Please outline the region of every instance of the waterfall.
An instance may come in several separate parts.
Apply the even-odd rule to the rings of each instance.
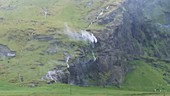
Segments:
[[[66,58],[67,68],[69,68],[69,66],[68,62],[70,58],[70,56],[67,56]]]
[[[47,78],[48,78],[55,81],[56,82],[52,75],[55,75],[56,74],[55,71],[48,71],[46,77]]]
[[[80,30],[80,32],[77,32],[70,29],[72,28],[69,28],[66,24],[65,26],[65,30],[64,30],[68,36],[69,38],[81,41],[83,41],[94,44],[95,42],[96,44],[98,40],[97,39],[94,35],[94,34],[89,32],[85,30]]]
[[[81,34],[82,40],[87,41],[91,43],[97,43],[97,38],[94,36],[95,35],[91,33],[84,30],[81,30]]]
[[[67,64],[70,58],[70,56],[66,56],[66,62]]]
[[[96,59],[94,52],[92,50],[92,55],[95,62],[97,58]]]

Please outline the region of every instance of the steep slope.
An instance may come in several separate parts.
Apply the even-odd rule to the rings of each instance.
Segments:
[[[169,90],[168,85],[167,87],[168,83],[169,82],[167,82],[163,79],[167,77],[169,78],[169,77],[162,74],[170,74],[168,73],[167,73],[165,69],[161,70],[160,69],[162,68],[158,67],[154,67],[151,65],[155,63],[161,66],[169,66],[169,64],[167,64],[164,62],[163,61],[160,65],[158,62],[160,60],[156,60],[152,62],[136,61],[134,61],[130,64],[135,67],[135,70],[131,72],[128,73],[123,84],[122,83],[123,88],[133,90],[143,90],[154,91],[154,89],[157,89],[158,93],[161,90],[166,91],[164,90]]]
[[[150,57],[158,58],[162,60],[169,60],[169,53],[170,55],[169,48],[169,29],[170,29],[168,21],[169,11],[170,13],[169,6],[170,2],[167,0],[155,0],[151,1],[145,0],[140,1],[138,0],[126,0],[120,5],[112,3],[103,8],[102,15],[92,23],[104,26],[106,27],[102,30],[94,30],[98,39],[98,44],[96,44],[94,50],[98,60],[94,61],[91,59],[86,59],[86,57],[80,58],[77,60],[73,61],[73,69],[71,66],[70,71],[71,77],[74,77],[75,84],[82,85],[90,84],[92,79],[92,84],[107,85],[113,84],[119,86],[122,84],[127,73],[131,72],[135,68],[129,64],[131,61],[138,60],[144,60]],[[162,84],[166,85],[165,81],[160,74],[155,78],[160,77],[158,81],[165,82]],[[109,9],[112,10],[108,12],[107,6],[111,8],[114,6],[119,6],[116,10]],[[151,69],[154,74],[156,69]],[[170,79],[167,75],[167,82]],[[147,66],[153,67],[151,64]],[[77,68],[82,68],[78,71],[75,71],[79,69]]]

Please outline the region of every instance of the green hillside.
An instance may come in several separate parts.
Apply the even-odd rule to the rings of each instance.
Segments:
[[[154,68],[151,64],[141,61],[136,61],[131,64],[134,64],[135,70],[129,73],[126,78],[124,84],[125,88],[127,88],[131,90],[146,90],[151,91],[155,89],[166,90],[168,90],[169,89],[167,84],[168,83],[163,80],[163,74],[162,76],[163,72],[162,71],[158,71],[159,68]]]
[[[149,56],[144,58],[144,56],[142,60],[135,60],[130,62],[130,66],[133,66],[132,70],[126,75],[124,81],[119,88],[113,86],[107,86],[104,88],[100,86],[96,87],[80,87],[72,85],[63,84],[59,83],[48,85],[47,82],[41,80],[42,77],[46,75],[48,71],[53,69],[58,66],[66,70],[67,68],[67,63],[65,62],[64,53],[69,53],[72,60],[74,60],[80,56],[83,48],[92,49],[86,42],[69,38],[68,34],[66,31],[66,24],[73,32],[80,32],[80,30],[93,30],[93,33],[100,34],[101,30],[108,27],[107,25],[111,25],[111,22],[106,25],[100,25],[97,21],[89,27],[90,19],[95,17],[96,13],[100,13],[101,9],[107,7],[107,5],[113,2],[116,4],[111,6],[111,11],[116,10],[119,3],[124,0],[91,0],[95,2],[90,7],[86,6],[89,0],[0,0],[0,45],[8,47],[11,51],[15,51],[17,55],[13,58],[11,58],[0,56],[0,96],[170,96],[170,62],[156,58],[153,58]],[[87,54],[87,58],[93,59],[95,54]],[[108,15],[110,11],[105,13],[103,17]],[[158,91],[154,92],[155,88]],[[119,22],[119,20],[115,21],[113,22]],[[99,55],[96,52],[95,55]],[[106,36],[109,34],[111,33],[107,33]],[[2,50],[4,49],[0,48]]]
[[[70,0],[49,0],[51,1],[43,0],[31,0],[27,1],[25,0],[22,1],[14,0],[11,1],[3,1],[1,6],[5,8],[0,10],[0,17],[4,19],[0,22],[0,27],[1,37],[0,44],[3,44],[8,46],[11,50],[16,51],[17,56],[14,58],[10,59],[6,58],[1,60],[1,75],[2,73],[1,79],[6,80],[10,82],[17,83],[18,74],[20,74],[24,77],[24,81],[27,82],[32,82],[32,80],[39,80],[43,74],[44,75],[45,75],[47,71],[53,68],[57,65],[65,64],[66,65],[64,62],[58,61],[63,59],[63,51],[68,51],[68,45],[71,41],[65,36],[64,30],[63,28],[65,23],[67,23],[71,26],[76,26],[75,28],[79,26],[84,26],[79,24],[83,23],[82,22],[82,21],[78,19],[75,20],[71,19],[76,17],[76,13],[77,12],[73,13],[74,9],[69,9],[71,8],[75,8],[77,7],[72,7],[74,2]],[[58,51],[57,54],[51,55],[46,54],[44,51],[51,45],[49,44],[54,42],[58,42],[61,44],[54,48]],[[45,41],[41,41],[33,38],[34,37],[30,34],[35,34],[44,36],[48,35],[53,38],[49,42]],[[43,9],[44,8],[48,8],[49,12],[49,14],[46,19],[44,16]],[[12,10],[8,10],[8,7],[12,8],[10,9]],[[75,49],[69,51],[71,51],[71,52]]]

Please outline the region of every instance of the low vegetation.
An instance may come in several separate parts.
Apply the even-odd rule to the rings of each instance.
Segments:
[[[96,87],[80,87],[68,85],[62,84],[57,83],[57,84],[41,86],[42,87],[29,88],[31,87],[21,87],[11,84],[6,83],[4,82],[0,82],[1,85],[0,90],[0,96],[81,96],[79,95],[84,96],[168,96],[170,95],[167,91],[165,92],[154,92],[136,91],[131,91],[119,90],[115,88],[111,87],[106,88]]]

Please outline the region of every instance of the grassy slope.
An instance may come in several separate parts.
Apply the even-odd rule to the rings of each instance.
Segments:
[[[4,8],[8,8],[9,5],[15,8],[12,10],[1,9],[0,13],[0,17],[4,18],[4,20],[0,22],[0,35],[1,37],[0,44],[3,44],[9,46],[9,48],[17,52],[17,56],[14,58],[9,60],[7,59],[2,59],[0,62],[1,69],[0,71],[1,75],[0,79],[5,80],[12,82],[17,82],[18,75],[20,72],[23,77],[24,75],[25,82],[30,82],[33,80],[38,80],[42,77],[41,76],[45,75],[47,71],[53,68],[57,65],[58,65],[62,64],[67,65],[63,62],[57,60],[63,60],[63,53],[61,52],[67,51],[73,54],[75,54],[71,52],[73,52],[74,48],[72,50],[68,50],[69,40],[67,37],[63,37],[63,36],[59,34],[63,34],[63,29],[65,21],[66,23],[67,21],[68,25],[76,27],[76,28],[85,26],[86,24],[81,21],[82,20],[75,17],[81,17],[74,10],[73,0],[20,0],[22,1],[15,0],[11,0],[13,1],[8,1],[0,2]],[[34,40],[28,41],[29,38],[26,31],[29,27],[30,28],[34,29],[36,34],[50,34],[54,34],[55,39],[62,43],[61,45],[57,47],[58,54],[54,55],[50,55],[46,54],[42,56],[38,54],[42,53],[46,49],[50,42],[41,42]],[[45,20],[42,7],[43,8],[48,8],[49,12],[49,14]],[[54,33],[49,33],[47,30],[50,28],[55,28],[59,29],[59,31],[54,29]],[[12,40],[8,40],[10,36],[17,36],[17,39]],[[33,51],[29,51],[26,49],[34,47],[38,49]],[[37,64],[41,64],[41,63],[45,65],[44,66],[40,66]]]
[[[155,89],[155,88],[159,88],[165,86],[166,86],[165,80],[164,82],[163,79],[162,73],[159,72],[152,67],[147,63],[142,61],[137,61],[133,63],[135,66],[135,70],[128,74],[124,84],[125,87],[128,87],[128,89],[137,90],[148,90],[148,91],[150,90],[151,91]]]
[[[131,90],[137,90],[152,92],[153,90],[153,93],[155,89],[158,89],[157,92],[160,92],[161,89],[161,93],[164,93],[169,92],[170,88],[169,84],[164,80],[162,79],[164,78],[168,78],[168,80],[170,79],[168,74],[170,74],[166,71],[170,69],[169,62],[166,62],[155,59],[156,60],[150,61],[149,62],[149,63],[142,61],[136,61],[132,62],[132,66],[133,65],[135,66],[135,70],[131,72],[127,75],[123,85],[122,84],[122,89]],[[166,73],[168,75],[162,75]],[[168,95],[162,95],[165,96],[170,96]],[[152,95],[155,96],[157,95]],[[154,67],[153,65],[154,63]],[[148,96],[147,94],[146,96]]]
[[[9,4],[12,6],[13,6],[17,9],[11,10],[2,10],[1,13],[2,14],[1,17],[6,17],[4,18],[10,21],[8,22],[12,22],[12,21],[16,23],[18,19],[19,20],[23,20],[26,22],[21,22],[21,27],[23,24],[24,23],[30,23],[30,20],[34,20],[47,23],[45,24],[50,26],[53,25],[54,25],[58,27],[63,27],[65,22],[66,22],[75,27],[83,27],[82,23],[83,24],[85,23],[81,22],[79,14],[74,10],[75,8],[76,7],[72,4],[75,3],[71,0],[48,0],[50,1],[44,0],[28,0],[30,1],[24,0],[20,1],[16,0],[12,0]],[[49,16],[48,14],[47,19],[45,19],[43,11],[46,7],[48,10]]]

